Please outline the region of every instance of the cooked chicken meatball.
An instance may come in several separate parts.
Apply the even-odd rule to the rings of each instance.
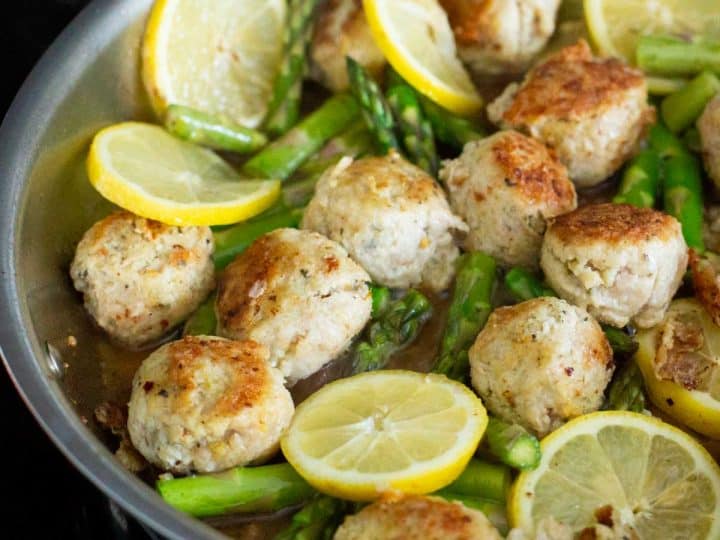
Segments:
[[[706,171],[716,186],[720,188],[720,93],[718,93],[706,106],[702,114],[697,122],[697,126],[701,139],[703,157]]]
[[[209,227],[186,227],[170,226],[121,211],[112,214],[96,223],[86,232],[77,247],[70,271],[75,288],[83,294],[85,307],[100,327],[122,345],[132,348],[139,348],[158,340],[195,310],[214,287],[213,240]]]
[[[278,229],[258,239],[226,268],[219,280],[216,308],[220,334],[231,339],[250,339],[265,345],[270,351],[270,363],[281,371],[290,385],[312,374],[343,351],[369,320],[372,302],[368,286],[371,277],[351,259],[340,245],[315,232],[292,229]]]
[[[508,267],[517,265],[532,269],[538,268],[540,249],[547,219],[576,209],[577,201],[574,186],[568,177],[566,169],[544,145],[515,131],[509,130],[499,132],[487,138],[466,144],[461,155],[456,159],[444,162],[439,176],[446,184],[452,209],[465,220],[470,230],[463,243],[466,250],[480,250],[492,255],[501,264]]]
[[[144,361],[134,377],[128,415],[128,429],[133,444],[147,460],[161,468],[180,474],[214,472],[266,459],[277,450],[280,437],[290,423],[294,410],[292,398],[283,384],[283,375],[269,364],[269,351],[253,341],[233,341],[207,336],[189,336],[167,344],[154,352]]]
[[[533,58],[545,45],[554,32],[556,15],[560,4],[560,0],[439,0],[447,13],[454,35],[460,57],[476,75],[512,72],[518,73],[524,70]]]
[[[607,203],[586,206],[554,219],[546,232],[541,251],[541,266],[548,282],[562,298],[586,309],[601,322],[621,327],[631,322],[641,328],[648,328],[661,321],[670,302],[680,284],[688,262],[687,248],[678,220],[666,214],[652,209]]]
[[[599,324],[584,310],[558,298],[544,297],[494,310],[469,352],[472,384],[490,412],[509,422],[516,422],[540,436],[544,436],[570,419],[597,410],[603,402],[603,393],[613,373],[612,350]]]
[[[500,540],[502,537],[482,512],[468,508],[457,502],[449,502],[438,497],[408,495],[406,496],[387,497],[367,506],[355,515],[348,516],[335,533],[334,540],[401,540],[415,538],[426,540]]]
[[[588,44],[581,40],[576,44],[565,47],[531,70],[521,84],[513,83],[488,107],[488,117],[502,127],[518,129],[554,148],[578,187],[586,187],[598,184],[615,172],[635,151],[647,125],[654,120],[654,109],[647,104],[647,90],[644,75],[615,58],[601,59],[593,58]]]
[[[321,9],[315,28],[310,50],[311,74],[313,78],[334,92],[341,92],[349,87],[345,56],[351,56],[375,76],[380,74],[385,64],[384,56],[375,43],[365,16],[361,0],[329,0]]]
[[[402,288],[422,286],[435,290],[442,290],[449,286],[454,273],[454,262],[459,254],[453,233],[467,230],[465,223],[451,212],[443,191],[433,179],[422,170],[406,161],[397,152],[391,152],[388,156],[363,158],[356,161],[345,159],[335,167],[325,172],[318,182],[315,193],[305,212],[302,227],[317,231],[342,244],[352,257],[367,270],[374,281],[387,286]]]

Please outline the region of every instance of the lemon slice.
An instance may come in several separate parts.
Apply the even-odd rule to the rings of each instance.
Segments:
[[[720,38],[720,23],[718,9],[718,0],[584,0],[585,19],[593,42],[601,54],[620,57],[631,63],[635,62],[635,52],[639,36],[650,34],[701,35],[715,39]]]
[[[446,14],[436,0],[363,0],[364,8],[374,40],[394,69],[415,88],[437,103],[458,114],[473,114],[481,110],[483,103],[468,74],[456,55],[455,41]]]
[[[136,122],[127,122],[110,126],[97,133],[91,145],[87,161],[87,170],[91,184],[108,200],[138,215],[173,225],[216,225],[233,223],[254,216],[270,206],[280,194],[280,183],[275,180],[244,180],[225,162],[211,151],[173,137],[158,126]]]
[[[720,369],[717,365],[720,360],[720,328],[716,326],[700,303],[693,299],[681,299],[673,301],[663,322],[655,328],[639,332],[637,337],[639,346],[635,359],[642,372],[648,394],[654,404],[673,418],[698,432],[714,439],[720,439]],[[661,379],[656,376],[654,365],[661,333],[669,320],[680,320],[686,325],[694,325],[702,335],[702,346],[688,359],[700,367],[702,360],[708,360],[708,371],[703,370],[698,386],[694,389],[690,389],[672,380]],[[688,375],[688,370],[683,368],[684,377]]]
[[[273,82],[281,58],[286,17],[286,0],[157,0],[147,23],[143,46],[143,77],[152,105],[160,116],[169,104],[185,105],[213,114],[226,116],[243,126],[256,127],[264,117]]]
[[[551,518],[570,527],[575,535],[594,524],[612,509],[614,526],[623,528],[627,537],[642,540],[656,540],[662,538],[715,539],[720,537],[720,469],[706,450],[687,434],[657,419],[640,414],[621,411],[607,411],[577,417],[541,441],[542,459],[538,469],[521,473],[512,489],[509,508],[512,525],[532,534],[540,523]]]
[[[388,370],[357,375],[330,383],[311,396],[298,407],[289,430],[281,442],[283,453],[292,466],[317,490],[342,498],[359,501],[372,500],[384,492],[396,490],[416,494],[432,492],[452,482],[463,470],[475,451],[487,424],[486,412],[480,400],[465,386],[440,375]]]

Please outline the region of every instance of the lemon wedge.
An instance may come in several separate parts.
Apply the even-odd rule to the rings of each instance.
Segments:
[[[585,18],[593,43],[601,54],[623,58],[630,63],[634,63],[638,38],[642,35],[653,34],[700,35],[716,39],[720,38],[720,22],[718,18],[718,0],[584,0]]]
[[[284,29],[286,22],[286,0],[157,0],[154,5],[147,24],[143,45],[143,77],[152,105],[160,116],[169,104],[185,105],[215,115],[223,115],[244,126],[255,127],[261,122],[267,111],[267,104],[282,54]]]
[[[720,359],[720,327],[716,326],[701,304],[693,299],[680,299],[672,302],[664,320],[661,324],[651,329],[639,332],[637,337],[639,346],[635,359],[642,373],[648,394],[652,402],[668,415],[698,432],[714,439],[720,439]],[[675,381],[658,378],[655,372],[656,353],[662,337],[661,333],[666,329],[669,321],[679,321],[684,325],[686,334],[695,327],[701,336],[698,349],[694,351],[684,351],[697,367],[708,367],[698,374],[698,383],[695,388],[689,389]],[[690,372],[686,369],[681,370],[686,378]],[[708,366],[701,365],[704,360]]]
[[[456,113],[470,115],[480,111],[483,103],[468,74],[457,56],[454,38],[446,14],[436,0],[364,0],[363,5],[374,40],[389,62],[398,73],[417,90],[440,105]]]
[[[173,225],[214,225],[234,223],[256,215],[270,206],[280,194],[280,183],[275,180],[244,180],[224,161],[211,151],[173,137],[158,126],[137,122],[125,122],[103,129],[94,137],[87,160],[87,170],[91,184],[108,200],[138,215]]]
[[[448,485],[462,472],[475,451],[487,424],[487,414],[479,398],[465,386],[440,375],[393,370],[361,374],[330,383],[311,396],[298,407],[288,432],[281,441],[283,453],[292,466],[313,486],[324,493],[351,500],[363,501],[375,499],[383,493],[394,490],[415,494],[429,493]]]
[[[521,473],[512,489],[509,508],[511,524],[532,536],[541,522],[551,519],[570,527],[575,538],[582,530],[608,518],[611,511],[614,525],[622,528],[627,536],[641,540],[655,540],[660,538],[715,539],[720,537],[720,469],[705,449],[686,433],[652,417],[623,411],[606,411],[577,417],[541,441],[542,461],[536,470]]]

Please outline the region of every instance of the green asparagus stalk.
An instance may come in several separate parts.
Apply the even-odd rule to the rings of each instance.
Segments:
[[[390,290],[385,287],[375,285],[371,285],[370,289],[372,297],[372,309],[371,318],[375,320],[385,315],[391,305],[392,299]]]
[[[371,323],[366,331],[365,340],[359,343],[354,351],[353,366],[353,372],[358,373],[380,369],[386,365],[393,353],[402,348],[414,340],[431,314],[431,305],[428,299],[416,290],[410,289],[404,297],[391,301],[383,314]]]
[[[492,455],[508,466],[522,470],[529,470],[537,467],[541,458],[540,444],[537,438],[518,424],[510,424],[490,416],[485,436],[488,449]]]
[[[314,155],[295,171],[293,178],[304,179],[318,176],[330,167],[336,164],[344,156],[360,157],[374,151],[374,140],[363,119],[359,118],[344,131],[331,139]]]
[[[200,145],[215,149],[243,153],[255,152],[267,144],[266,136],[255,130],[244,127],[224,118],[208,114],[186,106],[178,105],[169,105],[165,113],[164,123],[167,130],[172,134],[178,137]]]
[[[450,493],[460,496],[474,497],[505,504],[512,480],[512,474],[510,469],[504,465],[473,458],[469,462],[465,469],[455,481],[437,492],[438,495]]]
[[[293,516],[291,523],[287,528],[275,536],[275,540],[330,540],[346,515],[353,509],[354,504],[327,496],[318,496]]]
[[[538,279],[528,271],[518,267],[514,267],[507,272],[504,279],[504,283],[516,301],[520,302],[544,296],[557,296],[555,292],[549,287],[545,285]]]
[[[277,211],[264,213],[252,219],[214,233],[215,249],[213,256],[216,269],[221,269],[228,265],[236,256],[244,251],[254,240],[267,233],[278,228],[287,227],[297,227],[302,216],[302,210],[298,209],[281,208]]]
[[[687,153],[687,150],[680,140],[662,124],[656,123],[650,128],[649,141],[650,148],[656,152],[663,161],[671,158],[675,156]]]
[[[660,182],[660,170],[661,160],[657,152],[650,148],[646,148],[630,161],[623,173],[618,194],[613,199],[613,203],[625,203],[640,207],[652,208],[655,204],[658,194]]]
[[[525,301],[542,296],[558,296],[553,290],[545,285],[535,276],[523,269],[519,268],[513,268],[505,275],[505,284],[507,288],[516,300],[520,302]],[[615,354],[627,355],[632,354],[637,350],[638,345],[635,339],[622,329],[620,329],[607,325],[602,325],[603,330]]]
[[[265,122],[265,126],[268,132],[274,135],[281,135],[296,123],[299,115],[302,86],[302,80],[307,68],[307,59],[306,50],[310,39],[314,12],[320,0],[291,0],[289,8],[289,15],[284,52],[278,75],[276,76]]]
[[[480,139],[487,136],[483,129],[470,120],[456,115],[453,113],[444,109],[427,98],[420,96],[420,102],[423,110],[432,127],[434,134],[438,140],[455,148],[460,149],[469,141]]]
[[[348,94],[339,94],[331,97],[322,105],[287,133],[266,147],[247,162],[242,169],[246,175],[257,178],[274,178],[286,180],[305,162],[332,138],[350,127],[360,115],[358,103]]]
[[[696,153],[702,153],[702,143],[701,139],[700,134],[697,128],[693,126],[686,130],[682,137],[682,142],[691,152]]]
[[[469,369],[468,350],[487,320],[492,309],[491,298],[496,279],[496,264],[493,258],[481,252],[473,252],[462,255],[458,262],[457,275],[446,326],[441,345],[439,358],[432,372],[443,374],[452,379],[462,381],[466,379]]]
[[[688,153],[684,153],[670,158],[664,162],[663,186],[665,211],[676,218],[681,223],[683,235],[688,246],[700,253],[706,251],[703,236],[703,197],[699,163],[696,157]]]
[[[697,119],[702,113],[709,100],[720,91],[720,80],[712,73],[704,71],[692,80],[682,89],[664,98],[661,104],[661,112],[663,121],[672,132],[677,133],[684,130],[694,124]]]
[[[646,72],[667,76],[680,76],[695,75],[703,71],[709,71],[720,74],[720,42],[712,42],[704,40],[689,41],[673,37],[649,35],[639,37],[636,54],[637,65]]]
[[[211,294],[195,311],[186,322],[183,328],[183,336],[204,335],[215,335],[217,331],[217,319],[215,309],[216,294]]]
[[[416,93],[411,86],[404,84],[395,84],[387,90],[386,97],[396,119],[405,150],[412,161],[432,175],[437,176],[439,164],[438,156],[436,151],[432,126],[423,113]]]
[[[243,513],[271,512],[307,501],[314,495],[315,491],[288,463],[254,467],[240,467],[219,473],[160,480],[156,483],[156,488],[166,502],[177,509],[197,517],[205,517],[237,512]]]
[[[346,57],[347,67],[351,90],[360,104],[363,116],[370,131],[374,136],[382,153],[386,153],[391,149],[398,149],[399,145],[395,135],[395,123],[392,112],[378,85],[361,65],[350,56]]]
[[[628,360],[623,367],[617,370],[609,386],[607,398],[604,408],[612,410],[626,410],[636,412],[643,412],[645,409],[645,398],[643,388],[644,384],[642,375],[639,368],[634,360]]]

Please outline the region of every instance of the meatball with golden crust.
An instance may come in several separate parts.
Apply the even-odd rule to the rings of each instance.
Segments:
[[[140,217],[125,211],[112,214],[96,223],[86,232],[77,247],[70,271],[75,288],[83,294],[85,307],[100,327],[122,345],[132,348],[139,348],[157,341],[189,316],[203,301],[214,287],[213,240],[209,227],[177,227]]]
[[[457,159],[445,161],[439,175],[447,187],[452,208],[468,225],[470,230],[464,241],[464,248],[469,251],[480,250],[492,256],[502,265],[508,267],[517,265],[530,269],[537,269],[542,239],[548,219],[575,209],[578,204],[574,186],[568,177],[566,169],[544,145],[515,131],[510,130],[499,132],[487,138],[466,144],[461,155]]]
[[[631,322],[641,328],[648,328],[660,322],[685,273],[688,260],[687,248],[679,222],[673,217],[653,209],[639,208],[630,205],[606,203],[584,206],[572,212],[556,218],[551,223],[545,235],[541,251],[541,266],[550,285],[562,298],[587,310],[601,322],[621,327]]]
[[[616,171],[635,151],[646,128],[654,119],[654,109],[647,104],[647,89],[643,73],[614,58],[602,59],[594,58],[587,43],[582,40],[576,44],[565,47],[531,70],[521,84],[513,83],[488,107],[488,117],[503,128],[515,128],[541,141],[556,151],[560,160],[568,169],[569,175],[578,187],[588,187],[600,183]]]
[[[560,0],[439,0],[447,14],[454,35],[459,55],[475,75],[506,73],[518,73],[524,70],[536,54],[545,46],[555,29],[555,18],[560,4]]]
[[[701,137],[702,151],[705,168],[709,176],[716,186],[720,188],[720,92],[713,99],[709,101],[697,122],[697,127]]]
[[[502,537],[482,512],[468,508],[458,502],[450,502],[438,497],[408,495],[406,496],[388,496],[367,506],[355,515],[348,516],[335,533],[334,540],[401,540],[414,538],[426,540],[500,540]]]
[[[214,472],[266,459],[277,450],[280,438],[292,419],[294,407],[290,394],[283,384],[282,374],[270,365],[268,349],[252,341],[233,341],[207,336],[187,336],[180,340],[166,344],[154,352],[144,361],[134,377],[128,415],[128,429],[133,444],[147,460],[163,469],[182,474],[193,472]]]
[[[318,233],[293,229],[278,229],[259,238],[225,269],[219,280],[216,307],[219,335],[233,339],[251,339],[269,347],[271,364],[281,370],[290,385],[312,374],[341,353],[364,327],[370,316],[372,301],[368,286],[370,281],[368,274],[350,258],[342,246]]]
[[[349,84],[345,57],[349,55],[376,77],[380,74],[385,64],[385,57],[374,42],[362,5],[362,0],[329,0],[321,9],[316,22],[309,55],[311,60],[311,76],[316,80],[334,92],[339,92],[349,89]]]
[[[448,287],[454,274],[454,263],[460,253],[455,241],[455,233],[468,230],[466,224],[451,211],[442,188],[426,172],[407,161],[395,151],[383,157],[369,157],[353,161],[349,157],[324,173],[318,182],[315,193],[305,212],[301,227],[319,232],[340,243],[356,261],[364,267],[375,282],[391,287],[403,288],[422,286],[438,291]]]
[[[572,418],[595,411],[602,405],[604,391],[613,373],[612,350],[599,324],[584,310],[558,298],[542,297],[494,310],[469,351],[472,384],[489,411],[506,421],[518,423],[539,436],[543,436]]]

